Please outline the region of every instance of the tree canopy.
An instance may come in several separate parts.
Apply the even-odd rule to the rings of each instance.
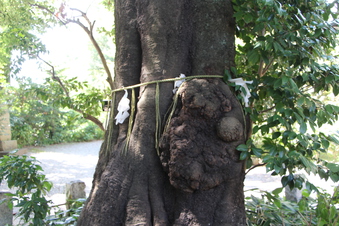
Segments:
[[[248,140],[246,145],[239,146],[242,160],[254,156],[261,158],[269,171],[282,176],[282,184],[301,187],[302,182],[292,176],[294,172],[301,169],[317,174],[326,179],[330,178],[334,181],[339,181],[338,167],[319,158],[320,154],[327,151],[331,142],[338,144],[338,135],[329,135],[317,129],[327,123],[333,125],[338,119],[339,107],[333,103],[327,103],[319,97],[330,95],[338,96],[339,92],[338,62],[335,54],[335,49],[337,45],[338,23],[337,19],[338,13],[335,9],[336,3],[327,3],[323,1],[281,1],[259,0],[257,1],[234,1],[235,16],[237,24],[237,37],[241,40],[237,47],[237,68],[229,72],[228,76],[243,77],[247,80],[252,80],[254,84],[250,85],[252,97],[250,107],[245,109],[246,113],[250,115],[253,122],[253,137]]]
[[[41,1],[35,2],[23,0],[21,1],[9,1],[5,0],[0,2],[0,29],[1,33],[0,44],[0,62],[3,68],[5,65],[7,68],[6,72],[7,76],[12,75],[18,72],[24,56],[31,58],[35,58],[40,53],[46,52],[45,46],[36,35],[36,34],[44,32],[46,28],[54,25],[53,14],[48,13],[48,11],[44,11],[39,7],[45,7],[50,10],[54,11],[49,2],[47,1]]]
[[[101,74],[110,73],[108,66],[111,58],[101,50],[98,43],[103,44],[102,38],[96,39],[94,35],[101,32],[106,34],[106,40],[110,37],[109,32],[102,27],[98,27],[98,32],[94,28],[95,21],[90,21],[87,13],[77,9],[70,9],[66,3],[57,3],[44,1],[2,1],[0,7],[2,15],[5,19],[0,22],[1,32],[1,36],[0,40],[2,53],[0,60],[3,70],[2,76],[4,76],[8,79],[18,74],[24,61],[28,59],[35,59],[40,62],[46,73],[52,80],[46,83],[54,82],[62,88],[63,92],[59,93],[57,102],[61,103],[60,107],[68,107],[82,114],[84,118],[88,119],[96,124],[100,129],[104,130],[103,120],[99,118],[101,113],[101,101],[107,97],[107,92],[106,87],[93,85],[83,80],[85,76],[79,73],[74,73],[71,78],[64,76],[64,67],[60,65],[60,60],[53,62],[46,56],[49,52],[45,45],[41,39],[42,34],[52,27],[60,26],[64,26],[69,23],[73,23],[85,30],[93,44],[96,53],[93,61],[105,62],[100,65],[93,63],[87,67],[93,67],[89,73]],[[72,11],[77,11],[76,16],[71,16],[70,14],[75,15]],[[68,67],[72,67],[70,60],[69,63]],[[66,10],[70,15],[66,17]],[[89,47],[85,46],[82,48],[86,49]],[[20,10],[25,12],[20,14]]]

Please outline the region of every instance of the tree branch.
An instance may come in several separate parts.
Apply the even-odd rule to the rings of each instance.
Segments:
[[[274,59],[272,56],[270,62],[266,65],[264,67],[264,62],[261,58],[259,65],[258,73],[259,77],[261,77],[265,75],[268,71],[272,65],[274,61]]]
[[[257,167],[264,166],[268,163],[262,163],[260,164],[254,165],[249,168],[245,173],[246,176],[247,174],[248,173],[252,170]]]
[[[262,72],[262,76],[266,74],[269,69],[272,65],[274,61],[273,56],[272,59],[270,61],[265,67]]]
[[[105,129],[102,122],[97,118],[91,115],[89,115],[80,110],[72,109],[82,114],[84,118],[91,121],[97,125],[102,131],[105,131]]]
[[[262,77],[263,75],[263,71],[264,63],[263,59],[260,59],[259,67],[258,69],[258,73],[259,77]],[[264,27],[261,31],[261,34],[258,35],[265,36],[266,29]]]
[[[271,111],[272,110],[276,107],[275,105],[267,109],[260,111],[259,114],[260,114]]]
[[[65,25],[69,23],[74,23],[79,25],[86,32],[90,39],[97,52],[98,53],[103,66],[107,76],[106,80],[109,84],[112,91],[114,89],[114,85],[112,75],[109,68],[105,57],[99,45],[93,35],[93,29],[95,24],[95,20],[92,24],[91,22],[85,13],[78,9],[74,8],[69,9],[80,13],[82,17],[86,20],[89,25],[89,28],[82,24],[79,19],[71,19],[67,18],[67,15],[63,15],[63,11],[65,6],[61,5],[58,12],[56,14],[49,9],[47,7],[36,4],[31,4],[31,6],[37,7],[41,9],[46,11],[56,17],[61,23]],[[63,16],[62,17],[61,19],[59,15]]]
[[[102,122],[97,118],[94,116],[88,114],[83,111],[78,109],[71,103],[70,102],[69,108],[83,115],[84,118],[91,121],[97,125],[102,131],[105,131],[105,129]],[[36,56],[37,58],[52,68],[50,72],[52,76],[52,79],[58,82],[58,83],[62,88],[65,94],[69,99],[70,97],[69,92],[61,80],[57,75],[56,77],[54,66],[49,63],[38,56]]]
[[[259,64],[258,73],[259,77],[261,77],[265,75],[273,63],[274,62],[274,58],[272,56],[271,59],[269,63],[265,66],[264,65],[264,61],[265,60],[261,59]],[[266,30],[264,27],[259,34],[259,35],[264,36],[265,36]]]
[[[107,76],[106,82],[107,81],[109,84],[112,91],[114,88],[113,79],[109,68],[105,57],[99,45],[93,35],[93,30],[95,22],[95,20],[92,24],[91,22],[85,13],[80,10],[74,8],[70,8],[70,9],[78,12],[82,14],[81,15],[87,22],[89,26],[89,28],[87,27],[82,23],[81,23],[79,19],[75,20],[76,19],[67,19],[67,22],[72,23],[78,24],[86,33],[89,37],[99,56],[102,63]]]
[[[40,9],[47,11],[49,13],[59,20],[63,25],[66,25],[66,22],[63,20],[56,14],[52,11],[46,7],[38,4],[30,4],[30,6],[39,8]]]
[[[36,57],[40,60],[44,62],[46,64],[51,67],[51,71],[50,72],[52,76],[52,79],[58,82],[59,84],[62,88],[65,94],[68,98],[70,97],[69,94],[68,90],[66,88],[63,83],[60,79],[60,78],[55,75],[55,71],[54,66],[49,63],[43,59],[41,58],[37,55]]]

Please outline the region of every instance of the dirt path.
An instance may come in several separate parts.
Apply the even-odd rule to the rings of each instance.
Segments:
[[[65,184],[75,180],[80,180],[86,183],[86,194],[88,195],[91,188],[94,171],[98,160],[98,155],[102,141],[98,141],[61,144],[35,148],[31,150],[31,156],[34,156],[40,162],[45,174],[48,179],[53,182],[53,187],[49,194],[54,203],[58,204],[65,201]]]

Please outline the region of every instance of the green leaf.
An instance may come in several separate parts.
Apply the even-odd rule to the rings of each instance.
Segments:
[[[300,131],[301,134],[305,134],[307,130],[307,124],[305,122],[301,122],[299,131]]]
[[[274,132],[272,135],[272,139],[277,139],[279,136],[280,138],[281,132]]]
[[[277,196],[283,191],[283,188],[277,188],[273,190],[272,193]]]
[[[240,144],[236,149],[239,151],[243,152],[247,152],[249,149],[247,145],[245,144]]]
[[[253,127],[253,129],[252,133],[255,134],[259,131],[259,127],[257,125]]]
[[[269,131],[269,126],[267,125],[262,125],[260,128],[262,133],[265,134],[267,134]]]
[[[338,182],[339,180],[339,175],[337,174],[331,174],[329,175],[332,181],[334,182]]]
[[[324,169],[319,169],[318,172],[318,174],[321,179],[325,179],[327,181],[329,176],[325,171]]]
[[[250,64],[255,64],[259,62],[260,56],[256,50],[253,50],[249,52],[248,55],[248,60]]]
[[[304,103],[305,102],[305,98],[303,96],[299,98],[298,97],[297,104],[300,108]]]
[[[300,93],[300,91],[297,85],[291,77],[289,80],[289,83],[292,89],[295,93]]]
[[[53,185],[52,182],[46,181],[44,181],[43,184],[44,189],[46,189],[46,191],[50,191]]]
[[[252,148],[253,154],[257,157],[261,158],[260,157],[262,156],[263,150],[259,148],[253,147]]]
[[[248,23],[252,22],[253,18],[251,14],[247,13],[248,14],[244,14],[244,20],[247,24]]]
[[[308,196],[309,198],[310,194],[309,190],[305,189],[303,189],[302,192],[302,196],[307,198]]]
[[[338,173],[339,171],[339,165],[334,163],[327,163],[326,166],[328,169],[334,173]]]
[[[277,89],[281,87],[282,85],[282,80],[283,79],[279,78],[274,82],[274,89]]]
[[[324,139],[322,139],[321,142],[324,149],[328,149],[330,144],[328,140]]]
[[[315,174],[317,173],[317,166],[307,158],[301,155],[299,155],[299,158],[305,167],[305,169],[307,172],[311,172]]]
[[[249,155],[249,152],[244,152],[244,151],[240,153],[240,160],[244,160],[249,157],[250,153]]]
[[[282,169],[281,167],[276,164],[275,163],[274,168],[276,174],[280,174],[280,173]]]
[[[281,178],[281,182],[284,188],[285,187],[288,185],[289,181],[289,180],[288,176],[284,176]]]
[[[275,205],[279,208],[283,207],[282,206],[281,201],[279,199],[275,199],[274,202]]]
[[[275,51],[278,52],[283,52],[284,50],[281,45],[277,42],[273,42],[273,46]]]

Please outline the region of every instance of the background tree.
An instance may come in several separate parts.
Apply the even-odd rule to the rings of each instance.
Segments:
[[[0,57],[4,69],[3,71],[7,78],[13,77],[20,71],[22,63],[28,59],[36,59],[40,60],[53,80],[62,88],[63,92],[56,91],[62,100],[62,106],[72,109],[83,115],[83,117],[95,123],[101,130],[105,130],[100,111],[102,100],[106,98],[106,94],[107,88],[87,86],[82,77],[75,79],[74,74],[71,79],[62,76],[62,70],[54,66],[53,62],[44,59],[43,54],[47,53],[46,47],[42,42],[39,36],[48,28],[56,25],[56,19],[60,9],[57,10],[47,2],[22,1],[12,2],[3,1],[0,6],[4,20],[2,20],[0,25],[3,29],[1,31],[1,44],[2,54]],[[94,37],[94,21],[90,26],[89,34],[91,39],[101,58],[105,59],[104,55],[100,48],[98,43]],[[76,20],[72,17],[73,20],[82,26],[79,17],[83,17],[88,20],[87,14],[77,10],[82,13]],[[102,60],[104,68],[108,68],[107,60]],[[83,24],[83,27],[86,31],[86,27]],[[61,21],[65,24],[65,20]],[[82,79],[80,83],[78,79]]]
[[[250,114],[254,125],[253,132],[253,138],[248,140],[246,145],[239,147],[242,159],[248,158],[250,166],[251,162],[249,156],[253,155],[262,159],[268,171],[273,171],[272,175],[282,175],[282,185],[302,188],[303,177],[294,178],[293,174],[298,170],[303,169],[308,173],[318,174],[322,178],[338,181],[338,168],[320,158],[320,154],[326,152],[331,142],[338,144],[337,133],[334,137],[319,130],[322,125],[335,123],[338,119],[339,107],[322,101],[321,96],[331,96],[333,100],[339,93],[339,86],[338,67],[334,50],[336,46],[338,32],[335,27],[337,23],[337,14],[335,10],[335,2],[328,4],[322,1],[295,2],[291,1],[258,1],[250,3],[246,1],[238,1],[234,3],[235,15],[238,27],[237,36],[243,41],[238,47],[239,54],[237,60],[238,72],[232,71],[237,76],[241,76],[254,81],[252,88],[252,107],[245,110]],[[313,185],[307,183],[307,186],[316,189]]]
[[[38,9],[31,1],[22,0],[22,1],[13,2],[7,1],[1,1],[0,6],[1,11],[0,18],[1,16],[0,29],[1,33],[0,44],[1,49],[0,56],[1,63],[6,66],[7,65],[7,76],[15,74],[20,70],[20,66],[24,60],[24,56],[29,57],[35,56],[46,51],[44,46],[36,36],[35,33],[41,33],[45,31],[45,29],[54,24],[52,17]],[[40,4],[47,7],[47,1],[41,1]]]
[[[45,83],[39,84],[34,83],[28,78],[23,78],[17,81],[17,87],[7,87],[5,95],[6,97],[6,102],[10,109],[11,115],[10,119],[12,132],[12,137],[17,140],[19,146],[47,145],[51,144],[67,142],[87,141],[89,140],[102,139],[103,135],[103,131],[96,125],[92,122],[84,119],[83,115],[67,108],[68,104],[66,98],[63,98],[63,89],[51,79]],[[102,110],[93,106],[92,108],[93,112]],[[79,104],[80,108],[83,100],[79,96]],[[103,96],[96,94],[94,98],[103,98]]]

